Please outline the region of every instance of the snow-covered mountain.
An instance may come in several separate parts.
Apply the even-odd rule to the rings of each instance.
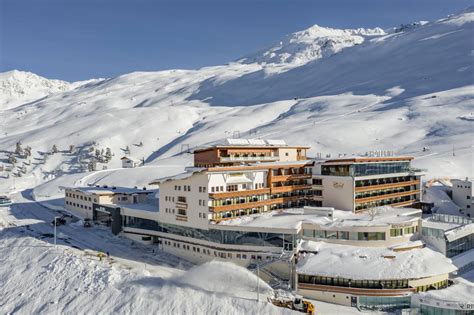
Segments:
[[[17,141],[32,147],[31,163],[20,159],[12,173],[20,167],[25,171],[21,179],[16,178],[16,186],[23,181],[31,185],[61,174],[81,171],[78,165],[92,148],[103,149],[110,147],[115,156],[107,167],[119,167],[124,150],[128,146],[133,157],[145,159],[147,164],[161,165],[164,159],[177,155],[185,149],[231,137],[284,138],[289,143],[311,145],[310,154],[332,155],[362,153],[373,150],[394,150],[399,153],[416,155],[418,165],[429,169],[429,176],[473,177],[472,120],[474,99],[473,54],[474,13],[472,9],[440,20],[385,34],[380,30],[337,30],[314,27],[291,35],[279,46],[254,54],[256,63],[248,59],[219,66],[207,67],[197,70],[171,70],[156,72],[136,72],[105,80],[100,80],[59,91],[42,98],[14,107],[0,103],[0,161],[7,164],[8,151],[13,151]],[[44,159],[45,153],[51,150],[54,143],[61,151]],[[66,153],[70,145],[76,145],[76,154]],[[0,185],[11,187],[12,176]],[[322,50],[322,41],[334,43]],[[294,48],[299,45],[304,48],[300,53]],[[28,90],[26,83],[17,90]]]
[[[24,103],[42,98],[53,94],[67,91],[99,80],[95,79],[71,83],[64,81],[45,78],[30,72],[13,70],[4,73],[0,73],[0,110],[8,109]]]
[[[377,36],[387,35],[381,28],[367,29],[363,28],[353,29],[336,29],[323,27],[315,25],[307,29],[288,35],[276,44],[254,54],[247,56],[240,60],[243,63],[274,63],[278,64],[285,63],[295,65],[300,65],[319,58],[332,56],[345,48],[363,43],[366,38]]]

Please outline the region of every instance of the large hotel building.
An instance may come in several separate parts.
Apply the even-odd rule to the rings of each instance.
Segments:
[[[321,160],[309,159],[306,155],[308,147],[286,145],[284,141],[229,139],[226,143],[196,150],[194,154],[194,165],[183,173],[153,181],[159,190],[156,194],[145,194],[139,191],[122,192],[117,201],[99,204],[93,202],[83,206],[91,210],[90,218],[107,218],[107,212],[113,219],[113,231],[138,241],[145,242],[194,263],[201,263],[215,259],[230,261],[246,267],[262,264],[261,274],[271,283],[273,278],[285,279],[302,295],[333,303],[369,308],[380,304],[385,310],[408,307],[411,294],[447,287],[449,275],[457,269],[444,255],[425,247],[421,237],[422,223],[421,210],[411,208],[421,199],[420,180],[421,172],[411,167],[412,157],[361,157]],[[77,204],[70,196],[82,195],[76,191],[84,190],[94,201],[97,189],[75,188],[68,191],[66,207]],[[372,272],[363,272],[364,266],[370,266]],[[409,266],[410,272],[399,266]]]

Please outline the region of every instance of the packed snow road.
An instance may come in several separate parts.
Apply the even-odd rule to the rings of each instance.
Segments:
[[[57,227],[57,243],[78,249],[93,252],[109,252],[113,258],[129,268],[143,268],[145,264],[154,265],[159,264],[159,265],[182,269],[188,268],[192,265],[173,256],[159,252],[157,248],[146,247],[136,243],[115,236],[111,234],[108,228],[96,226],[95,228],[84,228],[79,220],[68,220],[66,225],[61,225]],[[51,223],[55,216],[59,216],[63,213],[51,210],[32,200],[29,189],[13,196],[14,205],[11,206],[11,215],[15,218],[12,223],[17,226],[24,226],[24,234],[30,236],[43,240],[52,244],[54,241],[54,227]]]

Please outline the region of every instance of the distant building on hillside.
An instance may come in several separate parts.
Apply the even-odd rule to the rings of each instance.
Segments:
[[[125,156],[121,158],[122,164],[122,168],[134,168],[142,165],[143,164],[142,161],[128,156]]]
[[[451,180],[452,186],[452,196],[453,202],[457,205],[462,208],[462,212],[469,217],[474,217],[473,198],[473,188],[472,181],[467,178],[464,180],[455,179]]]

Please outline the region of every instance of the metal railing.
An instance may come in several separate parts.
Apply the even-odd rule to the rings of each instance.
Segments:
[[[229,156],[227,157],[220,157],[221,162],[236,161],[254,161],[265,160],[269,161],[276,160],[279,158],[276,156],[246,156],[248,157],[242,156],[237,157],[233,156]]]

